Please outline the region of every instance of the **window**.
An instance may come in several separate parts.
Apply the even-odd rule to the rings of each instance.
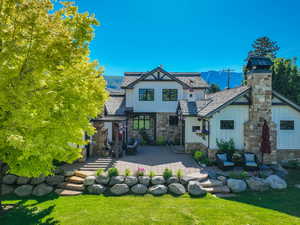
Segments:
[[[133,120],[133,129],[137,130],[140,129],[148,129],[152,128],[152,124],[151,119],[149,115],[137,115],[139,116],[135,116]]]
[[[178,124],[178,117],[176,116],[169,116],[169,125],[172,126],[177,126]]]
[[[220,123],[220,129],[233,130],[234,128],[234,120],[221,120]]]
[[[280,130],[294,130],[294,121],[292,120],[281,120],[280,123]]]
[[[139,101],[154,101],[154,89],[139,89]]]
[[[178,97],[178,90],[176,89],[163,89],[163,93],[162,97],[163,101],[177,101]]]
[[[200,126],[192,126],[192,132],[195,132],[200,130]]]

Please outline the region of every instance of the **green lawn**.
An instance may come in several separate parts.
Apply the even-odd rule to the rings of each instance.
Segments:
[[[214,197],[210,195],[203,198],[191,198],[187,195],[180,197],[175,197],[168,195],[161,197],[155,197],[148,195],[143,197],[139,196],[108,197],[102,196],[83,195],[74,197],[58,197],[54,195],[46,198],[13,199],[13,197],[7,197],[5,203],[14,203],[18,202],[19,206],[4,215],[0,219],[1,225],[20,225],[39,224],[48,225],[52,224],[75,225],[122,224],[136,224],[140,225],[145,224],[213,224],[211,225],[234,224],[268,224],[285,225],[300,224],[300,189],[291,187],[295,183],[300,183],[300,175],[299,171],[295,171],[289,174],[290,187],[286,191],[276,191],[261,193],[244,193],[236,197],[224,199]]]

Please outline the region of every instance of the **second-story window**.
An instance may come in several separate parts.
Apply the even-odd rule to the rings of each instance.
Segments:
[[[178,90],[176,89],[163,89],[162,98],[163,101],[177,101],[178,99]]]
[[[139,101],[154,101],[154,89],[139,89]]]

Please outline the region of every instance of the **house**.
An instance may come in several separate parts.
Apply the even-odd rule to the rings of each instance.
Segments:
[[[237,149],[253,152],[259,156],[262,126],[265,120],[270,128],[270,138],[272,150],[271,154],[264,159],[270,163],[292,158],[300,158],[300,107],[283,96],[272,90],[272,74],[270,70],[272,63],[268,58],[258,57],[251,57],[247,65],[248,72],[246,76],[247,85],[225,90],[212,94],[208,93],[209,85],[201,78],[201,74],[196,72],[168,72],[160,66],[148,72],[125,72],[121,91],[111,92],[110,99],[106,102],[104,116],[98,118],[98,122],[103,122],[108,131],[108,141],[120,140],[125,142],[131,138],[138,138],[149,143],[171,143],[183,145],[186,152],[193,150],[200,149],[207,151],[210,157],[214,157],[217,149],[217,140],[233,138]]]

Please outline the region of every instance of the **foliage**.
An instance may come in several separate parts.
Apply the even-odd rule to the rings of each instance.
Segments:
[[[119,172],[117,168],[109,168],[108,173],[109,177],[118,176],[119,174]]]
[[[227,154],[231,155],[233,154],[235,150],[235,146],[234,141],[231,137],[228,141],[223,139],[220,140],[216,139],[217,146],[221,153],[222,152],[226,152]]]
[[[252,45],[253,50],[251,50],[248,54],[248,56],[263,56],[272,58],[276,58],[277,51],[281,48],[278,46],[276,41],[272,41],[269,37],[264,36],[264,37],[257,38]]]
[[[98,24],[97,20],[87,13],[79,13],[76,6],[64,1],[60,7],[54,7],[51,0],[2,0],[0,10],[0,128],[0,160],[8,164],[10,173],[30,177],[51,174],[54,168],[52,162],[56,160],[70,163],[81,156],[81,147],[86,143],[82,138],[85,131],[89,136],[95,132],[89,120],[100,114],[107,95],[105,89],[105,81],[101,75],[102,69],[98,67],[97,62],[91,62],[89,58],[89,43],[93,37],[93,26]]]
[[[151,178],[155,176],[156,175],[154,171],[150,171],[149,176]]]
[[[125,172],[125,176],[130,176],[131,174],[131,172],[129,168],[126,168]]]
[[[195,151],[193,156],[195,157],[193,158],[197,161],[200,161],[202,157],[203,159],[204,155],[204,152],[200,151]]]
[[[216,84],[212,83],[208,89],[208,92],[209,94],[214,93],[221,91],[221,89],[218,84]]]
[[[165,145],[166,144],[166,140],[164,136],[158,136],[157,139],[156,143],[159,145]]]
[[[136,172],[136,176],[144,176],[145,174],[145,169],[143,168],[138,168]]]
[[[229,178],[236,179],[246,179],[250,177],[247,171],[242,171],[244,172],[230,172],[228,175]]]
[[[171,178],[173,174],[171,169],[165,168],[164,172],[163,173],[164,180],[165,178],[166,180],[170,178],[170,176]]]
[[[103,168],[99,168],[96,172],[97,177],[98,176],[100,176],[104,173],[104,169]]]
[[[179,180],[183,177],[183,173],[181,169],[178,169],[176,172],[176,176]]]
[[[142,139],[142,143],[145,144],[150,144],[150,140],[149,136],[146,131],[145,129],[141,129],[139,132],[140,136],[141,134]]]

